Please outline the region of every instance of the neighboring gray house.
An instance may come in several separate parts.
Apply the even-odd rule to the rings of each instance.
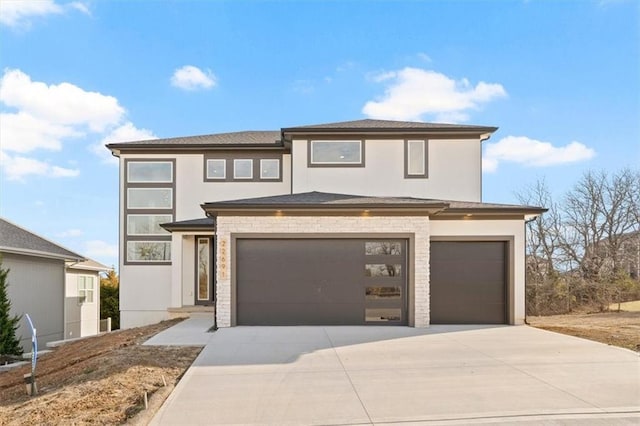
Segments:
[[[433,323],[481,323],[522,324],[525,316],[525,221],[545,211],[538,207],[491,204],[482,201],[482,142],[491,136],[496,127],[376,120],[358,120],[264,131],[249,131],[109,144],[108,148],[120,159],[120,294],[121,326],[126,328],[164,320],[175,310],[196,310],[198,305],[215,305],[218,326],[302,324],[390,324],[423,327]]]
[[[37,330],[38,342],[39,347],[44,348],[47,342],[65,339],[65,325],[66,263],[84,262],[86,259],[82,256],[31,232],[0,217],[0,251],[3,267],[10,269],[8,277],[8,296],[12,305],[12,314],[17,315],[29,314]],[[18,332],[24,350],[30,350],[30,332],[25,318],[23,316]],[[95,286],[99,289],[99,284]]]

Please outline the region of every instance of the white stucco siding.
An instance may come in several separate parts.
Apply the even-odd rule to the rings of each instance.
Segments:
[[[204,182],[204,157],[201,153],[192,155],[182,155],[176,156],[177,163],[176,168],[176,220],[186,220],[205,216],[200,206],[203,202],[209,202],[287,194],[291,192],[291,155],[283,155],[282,164],[283,182],[261,182],[257,181],[247,182]],[[243,157],[240,152],[237,157]],[[228,169],[226,173],[232,173]]]
[[[120,273],[120,296],[121,328],[129,328],[161,321],[168,318],[167,308],[171,306],[171,265],[122,265]]]
[[[235,302],[232,298],[232,275],[231,262],[234,255],[231,240],[232,235],[263,233],[266,237],[270,234],[315,234],[325,234],[332,236],[348,234],[372,235],[384,233],[393,234],[412,234],[414,238],[413,256],[416,260],[409,268],[409,280],[413,280],[413,295],[408,299],[414,301],[410,308],[410,325],[423,328],[429,324],[428,282],[429,276],[429,218],[420,216],[406,217],[365,217],[361,216],[341,217],[246,217],[229,217],[219,216],[217,220],[217,294],[217,320],[220,327],[229,327],[232,323],[232,312]]]
[[[502,237],[506,240],[512,239],[511,256],[509,267],[512,284],[510,305],[512,310],[510,322],[514,324],[523,324],[526,312],[525,307],[525,229],[523,220],[430,220],[430,227],[431,237],[467,237],[471,240],[479,240],[483,236],[489,238]]]
[[[449,200],[481,201],[481,145],[479,140],[440,140],[436,139],[428,141],[428,178],[405,178],[404,153],[404,140],[365,140],[365,167],[308,167],[308,140],[293,140],[293,193],[300,193],[315,191],[360,195],[391,196],[408,196]]]

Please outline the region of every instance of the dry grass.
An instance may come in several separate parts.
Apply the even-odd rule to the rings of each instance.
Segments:
[[[23,381],[23,374],[30,372],[30,365],[0,374],[0,425],[12,425],[35,424],[43,425],[66,424],[122,424],[142,410],[144,393],[151,395],[166,385],[174,385],[200,352],[200,347],[154,347],[140,345],[148,338],[178,322],[174,320],[149,326],[115,332],[82,340],[64,345],[39,359],[36,374],[40,394],[32,398],[27,395]]]
[[[596,341],[629,349],[640,352],[640,310],[633,312],[613,312],[582,314],[574,314],[533,317],[526,318],[530,325],[547,330],[571,335]]]
[[[624,302],[619,304],[617,303],[612,304],[609,306],[609,310],[614,311],[636,312],[640,312],[640,300],[635,300],[637,301]]]

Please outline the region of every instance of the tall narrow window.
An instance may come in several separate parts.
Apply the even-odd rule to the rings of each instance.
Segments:
[[[405,177],[415,177],[422,178],[427,177],[427,144],[425,140],[408,140],[405,144]]]
[[[198,238],[197,251],[197,273],[198,277],[197,288],[197,299],[200,301],[210,301],[210,295],[210,238]]]
[[[123,208],[125,217],[124,226],[125,254],[124,264],[169,264],[171,260],[171,235],[159,225],[170,222],[175,218],[176,159],[124,159],[125,180],[123,187],[125,203]]]

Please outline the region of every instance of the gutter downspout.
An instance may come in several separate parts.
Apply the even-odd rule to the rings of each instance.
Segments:
[[[524,322],[526,325],[530,325],[527,319],[527,275],[526,270],[527,266],[526,253],[526,248],[527,224],[536,221],[540,215],[536,215],[529,219],[525,219],[523,226],[524,226],[524,233],[525,245],[524,249],[525,253],[524,252],[525,268],[525,277],[524,297],[525,304],[524,317]]]

